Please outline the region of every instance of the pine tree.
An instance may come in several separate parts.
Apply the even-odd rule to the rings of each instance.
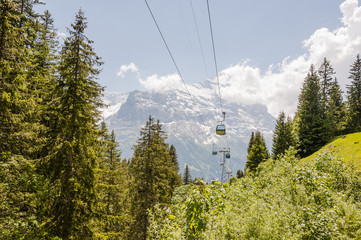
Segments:
[[[243,171],[239,169],[238,171],[237,169],[236,177],[239,179],[243,177],[244,176],[244,172]]]
[[[1,198],[0,215],[0,236],[5,239],[30,239],[37,238],[41,221],[39,217],[39,199],[44,191],[43,187],[45,183],[37,171],[36,160],[34,154],[36,150],[39,125],[36,118],[37,107],[34,103],[35,98],[31,83],[33,79],[31,70],[34,65],[34,58],[35,52],[31,41],[36,35],[34,28],[37,18],[32,9],[34,1],[26,0],[19,1],[7,0],[0,0],[0,7],[0,194]]]
[[[118,149],[118,144],[116,141],[114,131],[112,131],[109,135],[104,121],[101,126],[101,130],[102,138],[100,142],[99,157],[98,166],[95,173],[96,183],[95,188],[97,199],[95,210],[96,219],[94,221],[94,225],[95,239],[111,238],[124,239],[128,231],[128,227],[131,219],[129,211],[130,204],[129,197],[129,190],[128,167],[126,161],[121,159],[121,153]]]
[[[247,153],[248,155],[254,143],[254,132],[252,132],[250,140],[248,144]]]
[[[183,184],[186,185],[191,183],[192,182],[192,178],[190,174],[189,166],[187,165],[186,165],[183,178]]]
[[[333,76],[335,73],[330,61],[325,58],[324,59],[318,71],[318,73],[320,80],[320,99],[322,111],[322,116],[324,127],[324,132],[326,140],[330,139],[333,135],[332,131],[331,131],[333,127],[331,124],[331,117],[329,112],[330,104],[330,99],[331,89],[333,85]]]
[[[35,43],[35,47],[36,53],[34,58],[35,62],[35,66],[32,72],[36,72],[38,77],[36,84],[37,95],[41,100],[40,104],[46,106],[52,99],[51,92],[54,87],[55,89],[56,83],[55,79],[56,77],[56,66],[58,58],[58,50],[59,44],[58,39],[54,25],[54,21],[49,11],[45,11],[43,15],[40,16],[40,22],[38,25],[38,35]]]
[[[171,174],[171,179],[170,183],[172,191],[172,194],[175,188],[181,185],[182,181],[181,177],[179,173],[179,166],[178,159],[177,155],[176,150],[173,144],[172,144],[169,149],[170,158],[172,163]]]
[[[38,215],[43,212],[39,202],[41,202],[45,197],[49,198],[46,179],[41,175],[37,171],[35,164],[22,156],[18,155],[11,158],[6,162],[0,161],[0,196],[1,201],[0,208],[0,233],[1,239],[41,239],[42,233],[41,225],[43,217]]]
[[[56,98],[49,106],[49,110],[52,114],[50,118],[54,125],[49,131],[49,147],[51,154],[48,158],[47,165],[48,176],[56,191],[55,198],[51,204],[49,225],[50,235],[68,239],[92,239],[92,232],[89,227],[89,222],[93,216],[93,206],[95,198],[94,189],[94,169],[97,158],[96,153],[96,148],[98,144],[99,132],[97,125],[100,115],[98,108],[103,105],[100,98],[103,90],[96,81],[99,71],[96,67],[101,65],[99,58],[93,51],[92,42],[84,34],[87,24],[83,11],[79,10],[76,16],[72,29],[68,29],[69,35],[65,40],[60,53],[59,70],[59,76],[56,88],[53,93]]]
[[[299,98],[297,114],[298,122],[298,127],[299,153],[301,157],[305,157],[311,154],[316,151],[325,144],[328,139],[328,133],[324,132],[328,129],[326,128],[324,120],[324,109],[321,100],[320,82],[319,78],[314,70],[313,64],[311,65],[310,70],[305,79]]]
[[[161,129],[161,125],[158,120],[157,122],[150,116],[145,126],[141,130],[141,135],[134,147],[134,153],[129,166],[132,178],[131,189],[132,196],[131,205],[131,213],[134,219],[134,220],[130,228],[129,239],[147,239],[147,229],[149,222],[148,210],[152,209],[154,205],[159,203],[162,204],[169,203],[171,199],[172,191],[171,181],[174,176],[174,165],[169,150],[168,144],[165,143],[166,135]]]
[[[169,150],[171,157],[172,161],[174,165],[175,170],[178,172],[179,170],[179,166],[178,159],[177,155],[176,150],[173,144],[172,143]]]
[[[331,91],[332,85],[333,77],[332,77],[335,73],[330,61],[325,58],[324,59],[321,65],[321,66],[318,71],[318,74],[320,78],[320,86],[321,96],[321,100],[327,109],[330,93],[330,89]]]
[[[32,64],[28,71],[28,84],[27,86],[28,94],[32,96],[32,112],[27,116],[27,120],[33,125],[34,133],[28,144],[37,146],[32,153],[34,158],[41,159],[48,155],[48,149],[46,149],[46,145],[47,139],[46,134],[47,128],[51,127],[48,121],[49,121],[48,105],[52,102],[55,97],[52,90],[56,88],[56,72],[58,41],[51,15],[47,10],[44,15],[40,15],[37,20],[33,25],[33,35],[31,39],[31,53],[29,58],[31,58]]]
[[[295,141],[293,137],[292,130],[292,122],[289,117],[286,119],[285,113],[282,111],[279,116],[276,123],[275,130],[273,134],[273,140],[272,153],[274,158],[276,159],[282,154],[291,146],[295,146]]]
[[[14,155],[21,155],[25,149],[23,145],[27,136],[23,131],[24,116],[23,112],[27,114],[28,110],[25,95],[27,83],[26,80],[26,69],[31,63],[27,58],[29,50],[26,46],[26,37],[24,33],[27,29],[22,27],[23,16],[20,10],[20,5],[14,1],[10,0],[1,0],[0,17],[0,154],[0,158],[4,160],[9,158]]]
[[[330,122],[331,126],[332,126],[330,130],[331,132],[331,136],[336,136],[342,134],[345,128],[346,123],[345,122],[345,105],[343,101],[342,93],[343,93],[338,82],[336,78],[335,78],[333,82],[331,82],[330,94],[329,99],[329,105],[327,114],[329,115]]]
[[[351,66],[349,79],[351,79],[351,84],[347,86],[347,93],[348,105],[347,128],[349,132],[357,132],[361,131],[361,75],[361,62],[360,55],[358,54],[355,61],[354,62]]]
[[[262,135],[259,131],[257,131],[253,139],[253,143],[251,146],[249,153],[247,157],[246,167],[246,171],[253,172],[255,172],[259,164],[269,158],[269,153],[265,143],[265,141]]]

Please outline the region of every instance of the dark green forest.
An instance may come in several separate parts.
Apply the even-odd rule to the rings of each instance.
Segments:
[[[68,35],[62,44],[58,41],[51,14],[47,12],[40,14],[33,11],[33,7],[40,2],[28,0],[1,0],[0,13],[0,154],[0,239],[145,239],[149,223],[147,210],[160,203],[166,204],[170,202],[174,189],[180,185],[181,180],[175,147],[165,143],[166,136],[159,121],[155,121],[151,116],[141,131],[139,139],[134,148],[134,156],[129,160],[122,159],[114,133],[108,131],[106,125],[102,123],[99,108],[103,106],[101,98],[105,89],[96,82],[103,63],[95,52],[92,41],[86,37],[87,19],[80,9],[68,30]]]
[[[93,47],[93,41],[86,36],[87,22],[85,13],[78,10],[63,42],[59,43],[51,12],[37,13],[32,9],[42,2],[35,0],[0,0],[0,239],[199,239],[361,239],[361,189],[360,170],[336,157],[326,153],[304,165],[299,164],[299,160],[313,153],[337,136],[361,131],[361,60],[359,54],[350,68],[349,83],[346,94],[341,89],[330,61],[325,58],[318,70],[312,65],[303,83],[295,116],[291,118],[281,112],[276,122],[271,153],[267,148],[262,134],[258,131],[250,136],[246,167],[238,172],[228,183],[206,183],[199,178],[192,179],[188,166],[183,170],[179,166],[175,147],[167,143],[167,135],[162,129],[162,124],[151,116],[144,124],[134,148],[134,155],[129,159],[123,159],[113,131],[109,131],[100,114],[104,89],[97,81],[103,63]]]

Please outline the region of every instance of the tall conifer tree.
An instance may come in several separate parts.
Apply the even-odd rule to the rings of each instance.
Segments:
[[[172,175],[170,183],[172,190],[172,194],[176,187],[180,186],[182,182],[181,176],[179,173],[179,166],[178,159],[176,151],[176,149],[173,144],[172,144],[169,149],[169,153],[171,158],[171,161],[173,165],[171,169],[172,173]]]
[[[250,150],[252,147],[254,143],[254,132],[252,132],[250,140],[248,144],[247,150],[247,154],[249,154]]]
[[[327,108],[331,87],[332,89],[333,76],[335,73],[330,61],[325,58],[324,59],[318,71],[318,74],[320,78],[320,82],[321,100],[322,102],[325,106]]]
[[[305,79],[303,85],[299,98],[297,114],[298,122],[298,128],[299,152],[301,157],[304,157],[310,155],[324,145],[328,139],[328,133],[326,132],[327,128],[324,121],[324,110],[322,102],[322,97],[320,89],[320,80],[314,69],[313,65],[311,65],[310,70]]]
[[[31,63],[27,58],[29,50],[26,46],[26,40],[24,33],[27,29],[22,27],[22,22],[24,18],[20,10],[21,5],[12,0],[1,0],[0,17],[0,153],[0,157],[4,160],[14,155],[23,153],[23,144],[26,136],[23,132],[24,113],[27,113],[25,93],[27,84],[26,81],[26,69]]]
[[[93,204],[95,199],[94,190],[94,169],[97,158],[96,151],[99,135],[97,124],[100,115],[98,109],[103,105],[100,98],[103,90],[96,81],[99,71],[96,67],[102,65],[93,49],[92,42],[84,34],[87,24],[83,11],[79,10],[75,17],[75,21],[68,30],[69,36],[65,40],[60,53],[59,74],[57,86],[54,92],[56,100],[50,107],[54,124],[49,134],[51,138],[49,142],[52,152],[48,160],[48,171],[50,179],[56,190],[56,196],[51,206],[49,228],[51,235],[67,239],[92,239],[92,233],[89,227],[89,222],[93,215]]]
[[[295,141],[293,137],[292,130],[292,122],[288,117],[286,121],[286,118],[285,113],[282,111],[279,116],[276,123],[275,130],[273,136],[273,140],[272,153],[274,158],[277,158],[282,154],[291,146],[295,146]]]
[[[342,93],[343,93],[339,84],[338,83],[337,79],[335,78],[331,83],[331,84],[328,109],[327,113],[329,116],[331,127],[330,129],[332,137],[333,136],[341,135],[345,128],[346,123],[345,122],[345,105],[343,101]]]
[[[95,238],[104,239],[124,239],[129,229],[128,228],[130,222],[129,205],[130,207],[129,194],[129,190],[128,167],[126,161],[121,159],[121,153],[118,149],[118,144],[116,141],[114,131],[112,131],[109,135],[104,121],[101,126],[101,131],[102,137],[100,142],[98,167],[97,167],[95,176],[96,180],[95,190],[97,195],[97,200],[95,209],[96,217],[94,220],[94,226]]]
[[[333,135],[333,131],[332,130],[333,126],[331,124],[331,117],[329,112],[330,110],[330,99],[331,89],[333,85],[333,76],[335,73],[330,61],[325,58],[324,59],[318,71],[318,73],[320,80],[320,99],[323,125],[324,125],[325,137],[326,140],[330,139]]]
[[[351,79],[351,84],[347,86],[348,110],[348,116],[347,125],[348,131],[352,132],[356,132],[361,131],[361,62],[360,55],[358,54],[355,61],[354,62],[351,66],[349,79]]]
[[[141,135],[134,149],[134,154],[130,163],[130,171],[132,176],[131,193],[133,194],[132,199],[131,213],[134,218],[129,235],[129,239],[147,239],[147,228],[149,224],[149,219],[148,212],[156,203],[169,203],[171,199],[172,191],[171,181],[173,177],[174,169],[174,164],[171,155],[170,156],[168,144],[165,143],[166,135],[162,130],[159,121],[155,122],[151,115],[145,126],[141,130]]]
[[[266,160],[270,157],[269,154],[265,141],[262,135],[259,131],[257,131],[253,139],[251,138],[253,142],[249,151],[247,158],[246,167],[246,171],[253,172],[255,172],[257,168],[260,163]]]
[[[186,185],[191,183],[192,181],[190,172],[189,167],[190,166],[186,165],[183,178],[183,184]]]
[[[1,198],[0,211],[0,236],[5,239],[32,239],[38,237],[40,220],[38,199],[44,190],[44,184],[42,176],[37,173],[34,151],[36,153],[38,138],[37,108],[33,86],[32,70],[35,64],[34,59],[36,51],[32,42],[36,37],[37,16],[33,12],[33,1],[27,0],[18,1],[10,0],[0,0],[0,194]]]

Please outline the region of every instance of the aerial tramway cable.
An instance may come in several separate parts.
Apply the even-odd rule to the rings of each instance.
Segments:
[[[226,129],[224,124],[226,111],[223,111],[222,95],[221,94],[219,78],[217,62],[215,47],[213,32],[213,30],[211,18],[209,3],[209,1],[207,0],[207,6],[209,23],[211,36],[213,51],[214,62],[216,73],[217,82],[218,86],[220,103],[221,111],[221,112],[223,115],[223,121],[220,121],[220,125],[219,123],[216,128],[216,133],[219,135],[226,135]],[[227,147],[228,145],[228,139],[227,141]]]
[[[230,154],[230,150],[228,140],[228,135],[226,135],[226,130],[225,126],[223,122],[225,121],[225,113],[223,110],[222,96],[221,93],[219,79],[216,55],[212,25],[210,11],[209,5],[209,1],[207,0],[207,5],[209,22],[211,35],[213,51],[214,61],[215,67],[218,86],[219,94],[220,101],[221,111],[223,115],[223,121],[220,121],[220,123],[216,128],[216,133],[219,135],[225,135],[226,139],[226,148],[220,150],[218,151],[223,153],[223,160],[221,164],[222,168],[221,182],[226,182],[226,176],[229,176],[231,173],[230,169],[227,168],[227,159],[230,159],[231,155]]]
[[[190,97],[194,107],[196,108],[199,117],[202,123],[204,124],[203,120],[192,96],[185,82],[176,62],[164,37],[160,28],[150,7],[147,1],[148,0],[144,0],[155,24],[167,49],[167,50],[180,77],[183,83],[186,90]],[[225,135],[225,127],[223,123],[225,119],[225,113],[223,110],[222,96],[221,95],[219,79],[217,63],[216,56],[214,40],[210,12],[209,4],[208,0],[207,1],[207,5],[209,22],[211,34],[212,43],[214,60],[217,80],[219,93],[221,111],[223,115],[223,120],[220,125],[217,125],[217,131],[219,126],[223,126],[223,134],[218,135]],[[230,159],[230,154],[228,144],[228,138],[226,134],[227,150],[221,150],[223,154],[222,182],[224,182],[224,178],[226,171],[226,159]],[[193,7],[191,0],[190,1],[192,7],[192,11],[195,23],[196,23]],[[197,24],[196,24],[198,39],[201,46],[199,34]],[[212,154],[217,156],[217,151],[213,148]],[[201,48],[204,64],[206,68],[202,46]],[[207,68],[206,71],[207,73]]]
[[[176,69],[184,85],[186,90],[190,97],[194,107],[195,107],[199,117],[202,123],[204,123],[199,111],[198,107],[197,107],[193,98],[185,82],[173,56],[163,35],[159,26],[151,9],[147,1],[148,0],[145,0],[145,2],[149,11],[156,26],[166,47]]]
[[[213,50],[214,62],[216,72],[216,76],[218,85],[219,94],[221,110],[222,114],[224,114],[223,107],[222,98],[220,88],[219,77],[217,63],[215,47],[213,32],[212,28],[212,24],[210,12],[209,1],[207,0],[208,17],[209,21],[210,30],[212,43]]]
[[[197,34],[199,46],[200,46],[201,53],[204,67],[205,68],[206,76],[209,77],[209,76],[205,60],[205,58],[202,45],[201,43],[199,31],[197,21],[195,16],[194,9],[192,2],[192,0],[189,0],[191,7],[193,17],[193,21],[194,21]]]

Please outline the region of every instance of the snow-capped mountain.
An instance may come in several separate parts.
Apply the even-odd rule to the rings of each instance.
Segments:
[[[275,118],[269,114],[265,106],[260,104],[250,105],[223,102],[223,109],[226,113],[225,125],[227,134],[223,136],[216,135],[215,130],[218,121],[222,120],[219,97],[216,92],[216,83],[208,80],[203,83],[187,85],[190,94],[184,89],[174,89],[161,92],[134,91],[129,93],[106,93],[103,100],[109,107],[103,110],[103,115],[110,129],[115,131],[122,153],[123,157],[130,158],[133,152],[132,148],[139,136],[141,127],[144,126],[150,115],[159,120],[163,125],[163,129],[168,135],[167,143],[175,145],[182,174],[187,163],[190,168],[192,177],[202,177],[207,181],[221,178],[221,155],[212,156],[213,144],[215,149],[230,147],[231,156],[228,165],[234,176],[238,169],[243,169],[246,161],[248,143],[252,131],[261,131],[270,147]]]

